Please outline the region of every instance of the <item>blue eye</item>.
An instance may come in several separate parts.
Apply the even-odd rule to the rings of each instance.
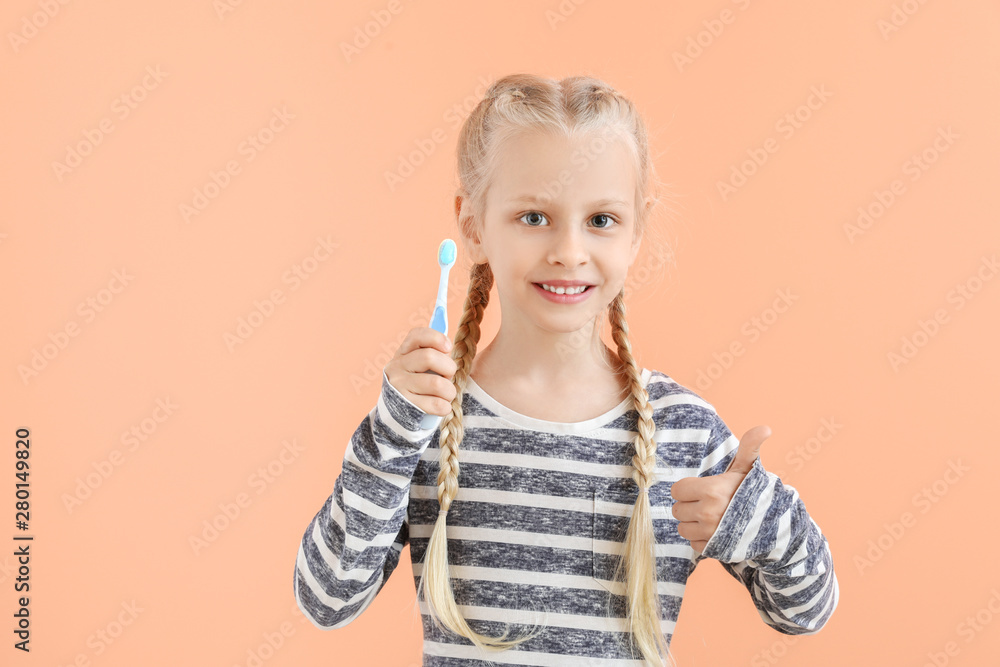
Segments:
[[[606,214],[597,214],[590,219],[594,220],[602,218],[607,220],[607,223],[603,225],[595,225],[595,228],[600,229],[610,229],[612,226],[620,224],[613,216]],[[545,218],[544,214],[536,211],[529,211],[518,218],[518,220],[523,220],[528,216],[536,216],[536,218]],[[538,224],[533,224],[529,222],[527,226],[538,227],[543,225]]]
[[[523,220],[525,217],[530,216],[539,216],[544,218],[544,215],[538,212],[532,211],[527,213],[526,213],[519,218],[519,220]],[[529,226],[539,226],[541,225],[530,224],[529,222]]]
[[[592,219],[600,218],[604,218],[608,219],[609,223],[619,224],[612,217],[606,214],[596,214]],[[609,224],[606,226],[599,226],[598,229],[608,229],[613,225]]]

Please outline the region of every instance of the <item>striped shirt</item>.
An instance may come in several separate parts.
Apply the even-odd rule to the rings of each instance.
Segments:
[[[421,595],[424,667],[484,667],[488,664],[610,667],[643,664],[626,628],[624,586],[612,578],[637,493],[630,461],[637,420],[631,397],[601,416],[581,422],[559,423],[527,417],[500,404],[470,378],[463,399],[464,438],[459,447],[459,490],[446,517],[451,581],[460,611],[475,631],[498,638],[508,627],[518,637],[535,622],[544,626],[539,634],[509,650],[485,654],[469,640],[436,627]],[[794,489],[763,468],[759,457],[740,485],[702,554],[678,534],[669,487],[680,478],[722,474],[734,457],[739,443],[717,414],[713,406],[663,373],[643,369],[641,377],[652,404],[658,455],[656,482],[650,489],[663,633],[671,640],[689,575],[703,558],[713,558],[746,587],[764,622],[783,634],[802,635],[818,633],[837,607],[839,590],[827,541]],[[374,600],[398,564],[402,548],[409,542],[415,587],[419,583],[424,555],[438,511],[439,429],[420,429],[423,412],[394,388],[383,371],[381,397],[351,437],[334,490],[304,532],[295,565],[294,592],[299,607],[318,629],[342,628],[358,617]]]

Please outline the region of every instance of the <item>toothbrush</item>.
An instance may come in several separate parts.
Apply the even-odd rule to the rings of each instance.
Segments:
[[[443,334],[447,335],[448,324],[447,319],[447,301],[448,275],[451,268],[455,263],[457,255],[457,247],[453,239],[446,239],[439,245],[438,256],[438,261],[441,271],[435,308],[430,322],[429,327]],[[420,424],[421,429],[437,428],[443,418],[442,416],[425,413]],[[426,373],[435,373],[431,369]]]

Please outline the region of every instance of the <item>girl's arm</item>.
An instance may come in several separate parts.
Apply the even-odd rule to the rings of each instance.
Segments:
[[[815,634],[824,626],[838,605],[839,589],[829,545],[816,522],[810,517],[803,502],[795,488],[783,484],[778,476],[765,470],[758,457],[732,498],[717,529],[698,558],[712,558],[720,561],[725,569],[746,586],[763,621],[784,634],[797,635]],[[707,446],[708,458],[717,460],[702,476],[717,474],[725,470],[736,454],[738,440],[718,417]]]
[[[343,627],[359,616],[380,591],[398,563],[401,551],[408,539],[407,511],[411,479],[422,454],[437,429],[419,429],[423,411],[399,393],[389,382],[383,370],[381,394],[376,407],[368,414],[354,433],[344,456],[342,471],[335,481],[332,493],[306,529],[299,548],[294,572],[294,594],[300,608],[313,624],[322,630]]]

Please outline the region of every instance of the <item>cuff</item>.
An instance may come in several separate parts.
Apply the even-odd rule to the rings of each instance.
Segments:
[[[735,557],[734,553],[741,542],[745,544],[751,540],[753,536],[747,534],[749,530],[757,531],[760,527],[751,527],[749,524],[759,503],[767,501],[761,496],[773,493],[772,474],[765,470],[759,458],[756,458],[752,467],[740,484],[725,511],[718,527],[705,545],[702,556],[725,562],[741,562],[747,558]]]
[[[389,381],[383,368],[381,398],[389,416],[408,432],[427,434],[433,432],[437,428],[423,429],[419,426],[426,413],[399,392]]]

